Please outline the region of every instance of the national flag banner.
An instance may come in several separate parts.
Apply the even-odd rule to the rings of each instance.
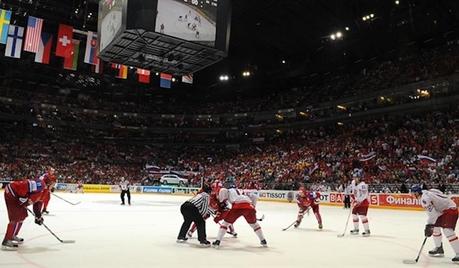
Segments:
[[[161,73],[160,76],[160,87],[163,88],[171,88],[172,79],[172,75],[164,73]]]
[[[127,79],[128,73],[128,66],[120,64],[116,64],[112,63],[112,68],[117,69],[119,70],[117,75],[116,78],[125,79]]]
[[[103,63],[101,59],[97,56],[96,57],[95,61],[96,61],[94,65],[92,65],[93,71],[98,74],[102,73],[103,69],[102,70]]]
[[[422,155],[417,155],[418,160],[421,161],[428,163],[429,162],[437,162],[437,160],[432,158],[428,156]]]
[[[10,25],[8,29],[8,35],[6,47],[5,52],[5,56],[8,57],[19,58],[21,57],[21,53],[24,34],[24,27],[17,26],[13,25]]]
[[[0,9],[0,42],[1,44],[5,44],[7,43],[8,33],[8,29],[10,24],[11,16],[12,12],[7,10]]]
[[[56,51],[56,56],[67,58],[71,57],[72,56],[73,46],[72,42],[73,38],[73,27],[64,24],[60,24],[59,27],[57,40]]]
[[[189,84],[193,84],[193,74],[188,74],[190,75],[186,75],[182,76],[182,82],[185,83]]]
[[[49,64],[50,62],[51,48],[52,50],[53,35],[43,32],[41,35],[40,41],[37,53],[35,55],[35,62],[45,64]]]
[[[376,157],[376,152],[372,151],[374,152],[371,152],[365,155],[361,155],[359,161],[361,162],[365,162],[370,160]]]
[[[78,66],[79,50],[80,41],[78,40],[72,40],[72,49],[71,56],[69,57],[64,58],[64,69],[76,71]]]
[[[137,71],[138,77],[138,81],[141,83],[149,84],[150,82],[150,70],[147,70],[138,68]]]
[[[25,41],[24,50],[25,51],[36,53],[38,52],[39,46],[41,39],[42,30],[43,24],[43,19],[34,17],[29,15],[28,20],[26,32],[26,37]]]
[[[88,64],[96,65],[96,58],[98,54],[97,52],[98,46],[97,34],[91,31],[88,31],[87,35],[87,39],[86,46],[84,62]]]

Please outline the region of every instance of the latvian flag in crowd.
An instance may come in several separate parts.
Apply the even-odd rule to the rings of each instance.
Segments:
[[[33,52],[33,53],[37,53],[39,49],[39,45],[41,40],[41,36],[43,24],[43,19],[37,18],[29,15],[28,20],[26,34],[26,38],[24,47],[24,51]]]
[[[141,83],[149,84],[150,82],[150,70],[147,70],[138,68],[137,71],[138,77],[138,81]]]
[[[52,49],[53,35],[43,32],[41,35],[38,51],[35,55],[35,62],[45,64],[49,64],[50,60],[51,50]]]
[[[6,47],[5,51],[5,55],[6,57],[19,58],[21,57],[21,53],[24,34],[24,27],[17,26],[13,25],[10,25],[8,31],[8,35]]]
[[[72,40],[72,49],[69,57],[65,57],[64,60],[64,69],[76,71],[78,66],[79,49],[80,41],[78,40]]]
[[[365,162],[370,160],[376,157],[376,152],[371,152],[365,155],[361,155],[359,161],[361,162]]]
[[[73,27],[68,25],[60,24],[59,27],[57,40],[56,51],[56,56],[67,58],[72,57],[73,45],[72,41],[73,39]]]
[[[87,39],[86,46],[84,62],[88,64],[96,65],[97,61],[96,59],[98,54],[97,53],[98,42],[97,39],[97,34],[91,31],[88,31],[87,35]]]
[[[171,87],[172,79],[172,75],[164,73],[161,73],[160,76],[160,87],[162,88],[166,88],[170,89]]]
[[[10,25],[11,16],[12,12],[7,10],[0,9],[0,43],[2,44],[6,44],[7,42],[9,25]]]
[[[127,79],[128,73],[128,66],[127,66],[120,64],[112,64],[112,68],[114,69],[118,69],[118,76],[117,74],[116,78],[124,79]]]

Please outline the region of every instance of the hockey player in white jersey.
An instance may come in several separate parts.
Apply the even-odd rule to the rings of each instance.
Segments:
[[[218,248],[224,236],[227,231],[229,225],[234,223],[241,215],[246,219],[247,223],[251,226],[258,237],[262,246],[267,248],[267,244],[260,226],[257,221],[256,216],[256,211],[252,201],[250,197],[244,195],[233,185],[229,185],[228,189],[223,188],[220,192],[218,197],[220,202],[228,201],[231,205],[231,208],[228,213],[224,218],[220,226],[216,241],[213,244],[214,247]]]
[[[349,232],[354,235],[359,235],[359,215],[361,221],[365,231],[361,234],[366,237],[370,236],[370,232],[368,220],[367,216],[369,205],[369,192],[368,185],[362,180],[361,182],[359,176],[354,175],[353,188],[353,195],[354,199],[352,209],[352,213],[353,219],[354,229]]]
[[[441,229],[448,240],[456,255],[452,260],[454,262],[459,262],[459,241],[455,231],[456,224],[458,219],[458,211],[457,206],[453,200],[437,189],[424,190],[418,185],[414,185],[411,189],[411,193],[414,194],[416,198],[420,198],[422,207],[427,211],[428,218],[424,233],[427,238],[432,236],[435,244],[435,249],[429,251],[429,255],[435,257],[440,257],[444,256],[444,252],[442,244],[442,236]]]

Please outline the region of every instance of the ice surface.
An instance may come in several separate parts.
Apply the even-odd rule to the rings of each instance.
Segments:
[[[119,196],[115,194],[75,194],[57,193],[71,201],[83,201],[80,205],[72,206],[56,198],[52,198],[49,207],[50,215],[45,217],[45,223],[63,239],[76,239],[76,244],[61,244],[42,227],[34,224],[32,217],[27,218],[20,235],[26,241],[18,252],[10,252],[0,251],[0,267],[16,268],[23,267],[48,268],[79,267],[91,268],[112,267],[134,268],[141,267],[210,267],[214,268],[229,267],[363,267],[386,268],[415,266],[403,264],[403,259],[414,259],[423,239],[423,229],[426,215],[421,212],[414,212],[370,209],[369,216],[372,237],[367,238],[346,236],[342,238],[336,238],[343,230],[348,211],[341,208],[322,206],[321,210],[324,223],[324,231],[318,231],[314,215],[306,216],[300,228],[280,231],[295,220],[297,209],[295,204],[258,202],[258,216],[265,215],[265,220],[260,223],[267,239],[270,248],[261,248],[257,237],[241,217],[235,224],[239,238],[225,237],[220,249],[197,247],[198,243],[196,238],[183,245],[175,242],[182,220],[179,207],[188,197],[161,195],[132,195],[132,206],[120,206]],[[450,260],[453,256],[451,248],[445,243],[446,258],[431,258],[423,254],[417,267],[454,267]],[[2,237],[6,228],[7,216],[4,201],[0,201],[0,228]],[[208,240],[214,240],[218,229],[216,224],[209,220],[207,224]],[[423,253],[434,246],[430,238]]]
[[[187,6],[186,4],[174,1],[166,0],[160,0],[158,3],[158,13],[156,23],[156,31],[160,33],[160,28],[161,24],[164,24],[164,34],[177,37],[183,39],[190,41],[207,41],[214,42],[216,34],[216,25],[198,13],[193,9]],[[199,31],[199,38],[196,37],[195,32],[187,28],[188,23],[196,23],[197,30]],[[194,20],[195,16],[198,16],[202,19],[200,24]],[[186,22],[184,18],[185,15],[189,15]],[[179,16],[182,16],[182,21],[179,21]]]

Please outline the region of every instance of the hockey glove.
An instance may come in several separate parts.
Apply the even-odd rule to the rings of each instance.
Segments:
[[[45,220],[41,217],[36,217],[35,219],[35,223],[38,225],[42,225],[44,221]]]
[[[425,237],[431,237],[433,235],[434,225],[430,224],[428,224],[425,226],[424,235],[425,233]]]
[[[55,187],[53,187],[49,190],[53,193],[55,191]]]

